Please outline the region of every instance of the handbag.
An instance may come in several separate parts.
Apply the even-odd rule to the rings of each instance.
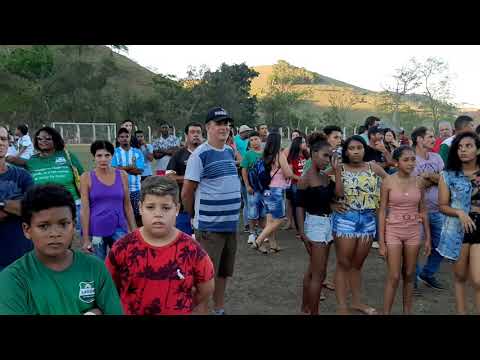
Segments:
[[[74,184],[77,192],[80,197],[80,175],[78,170],[74,165],[71,159],[71,157],[69,152],[66,148],[65,151],[64,149],[65,153],[69,162],[70,167],[71,167],[74,178]]]

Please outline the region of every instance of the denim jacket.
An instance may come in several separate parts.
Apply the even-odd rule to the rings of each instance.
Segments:
[[[445,215],[439,243],[436,249],[438,253],[447,259],[455,261],[459,258],[463,242],[464,232],[463,228],[458,217],[447,216]],[[470,180],[461,172],[451,171],[446,170],[441,173],[445,182],[449,189],[450,193],[450,207],[463,210],[467,215],[470,211],[471,205],[471,196],[472,188]]]

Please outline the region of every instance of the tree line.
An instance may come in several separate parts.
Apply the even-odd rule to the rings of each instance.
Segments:
[[[29,47],[13,48],[3,47],[0,52],[0,121],[13,126],[24,122],[33,128],[53,122],[119,122],[126,118],[134,119],[139,127],[150,126],[155,129],[162,120],[169,122],[180,128],[190,121],[203,121],[208,108],[219,105],[229,110],[237,125],[246,124],[253,126],[261,122],[282,127],[317,128],[333,123],[350,128],[357,127],[364,117],[354,109],[356,105],[366,101],[365,95],[356,89],[343,89],[329,95],[329,107],[319,109],[311,100],[315,85],[323,83],[318,74],[294,66],[281,59],[274,65],[265,85],[260,93],[252,95],[252,81],[260,74],[244,63],[231,65],[223,64],[214,71],[205,66],[189,67],[186,77],[180,79],[172,75],[148,73],[146,84],[141,88],[120,82],[125,73],[125,68],[120,66],[119,59],[115,52],[128,50],[127,45],[109,45],[110,51],[98,51],[99,46],[83,45],[54,46],[36,45]],[[435,123],[444,118],[453,115],[455,108],[450,102],[450,80],[448,76],[448,66],[440,59],[432,58],[421,64],[414,59],[397,71],[379,97],[374,112],[391,119],[394,124],[428,122]],[[414,94],[423,86],[421,97]]]

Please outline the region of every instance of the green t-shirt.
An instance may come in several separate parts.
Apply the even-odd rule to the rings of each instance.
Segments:
[[[35,184],[41,184],[54,183],[62,186],[71,193],[76,201],[80,198],[76,190],[73,173],[67,157],[64,151],[57,151],[49,157],[42,157],[38,154],[32,156],[27,162],[26,167],[32,176]],[[77,168],[80,175],[84,172],[83,168],[77,157],[71,152],[69,152],[73,165]]]
[[[94,256],[75,251],[72,264],[65,271],[54,271],[48,268],[40,262],[33,251],[31,251],[0,272],[0,315],[80,315],[97,307],[106,315],[123,315],[120,299],[110,274],[103,263]]]
[[[442,144],[440,147],[439,154],[441,157],[445,165],[446,164],[447,164],[450,147],[446,144]]]
[[[240,167],[248,169],[253,166],[253,165],[258,159],[262,157],[263,153],[264,152],[257,152],[253,150],[248,150],[250,151],[247,151],[240,164]]]

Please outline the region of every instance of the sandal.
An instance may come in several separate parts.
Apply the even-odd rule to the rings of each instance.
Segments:
[[[362,309],[358,308],[352,307],[353,310],[360,312],[366,315],[378,315],[378,313],[376,309],[372,307],[368,306],[366,306],[366,307]]]
[[[268,250],[272,253],[277,253],[283,250],[283,248],[276,246],[278,247],[270,247],[270,250]]]
[[[252,244],[251,248],[258,251],[263,254],[268,254],[268,250],[264,247],[263,248],[263,244],[259,245],[256,241]]]
[[[328,281],[326,281],[321,285],[328,290],[333,291],[335,291],[335,287],[334,284]]]

